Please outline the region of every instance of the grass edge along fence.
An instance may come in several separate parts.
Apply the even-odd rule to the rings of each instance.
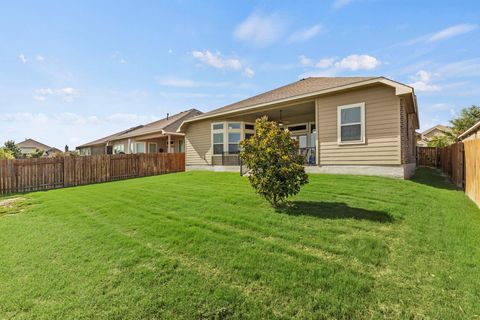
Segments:
[[[77,156],[32,159],[0,160],[0,194],[8,194],[35,191],[112,181],[130,178],[185,171],[185,153],[156,153],[154,154],[134,154],[112,155]]]
[[[463,189],[468,197],[474,201],[480,207],[480,140],[476,140],[468,140],[461,142],[455,143],[449,146],[440,148],[430,147],[417,147],[417,165],[429,166],[438,168],[445,174],[450,177],[451,181],[458,187]]]

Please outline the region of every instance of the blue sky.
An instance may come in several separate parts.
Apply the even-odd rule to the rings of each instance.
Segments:
[[[445,123],[463,107],[480,103],[480,1],[427,1],[325,0],[321,1],[171,1],[0,1],[0,141],[30,137],[60,148],[67,144],[71,147],[131,126],[148,122],[192,107],[207,111],[294,81],[307,76],[321,76],[382,75],[415,86],[419,102],[421,127],[425,129],[437,123]]]

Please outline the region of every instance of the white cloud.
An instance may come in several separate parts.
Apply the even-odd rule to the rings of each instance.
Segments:
[[[285,27],[285,20],[277,14],[265,15],[261,15],[257,13],[252,13],[249,17],[235,28],[234,35],[236,39],[247,42],[251,42],[256,45],[263,46],[267,46],[275,42],[283,35]]]
[[[205,64],[219,69],[232,69],[239,70],[242,66],[241,62],[237,59],[223,59],[220,53],[213,53],[207,50],[203,52],[199,51],[193,51],[191,55]]]
[[[291,42],[295,42],[306,41],[312,38],[317,35],[321,32],[322,28],[320,25],[315,25],[305,30],[300,31],[293,34],[289,37],[289,41]]]
[[[79,95],[79,90],[71,87],[67,87],[63,88],[54,89],[50,88],[43,88],[35,89],[34,92],[34,99],[37,101],[42,102],[46,100],[46,96],[57,96],[61,97],[64,102],[71,102],[73,101],[75,97]]]
[[[243,74],[247,77],[252,78],[255,74],[254,70],[252,68],[248,67],[247,66],[244,70]]]
[[[39,55],[37,55],[36,58],[37,61],[40,62],[44,62],[45,58],[43,56]]]
[[[309,57],[308,59],[305,55],[300,55],[299,58],[299,62],[303,65],[307,66],[312,65],[312,61]]]
[[[442,103],[438,103],[429,106],[428,109],[434,111],[446,111],[451,109],[451,108],[448,104]]]
[[[25,55],[23,53],[18,56],[18,57],[22,63],[22,64],[26,64],[28,61]]]
[[[172,54],[173,52],[172,48],[171,50],[170,48],[168,51],[169,54]]]
[[[340,9],[346,6],[352,2],[354,0],[335,0],[332,5],[332,8],[335,9]]]
[[[348,69],[352,71],[363,70],[371,70],[375,68],[380,65],[380,61],[374,57],[367,55],[360,55],[354,54],[346,57],[340,61],[336,62],[335,65],[338,68],[344,69]]]
[[[368,55],[362,55],[354,54],[346,57],[342,59],[338,60],[334,58],[324,58],[318,61],[314,66],[318,69],[324,69],[322,70],[314,70],[301,74],[299,78],[314,77],[331,77],[343,72],[348,71],[372,70],[378,67],[381,63],[378,59],[372,56]]]
[[[467,33],[477,28],[477,25],[469,24],[459,24],[442,30],[430,36],[427,40],[427,42],[434,42],[443,40]]]
[[[416,91],[420,92],[424,92],[439,91],[441,88],[437,85],[431,83],[432,81],[432,75],[430,72],[423,70],[419,70],[415,75],[411,77],[412,81],[412,82],[408,84],[413,87]]]
[[[327,68],[332,66],[335,60],[334,58],[323,58],[317,62],[315,66],[318,68]]]

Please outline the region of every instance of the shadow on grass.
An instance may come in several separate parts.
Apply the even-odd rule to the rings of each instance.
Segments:
[[[440,171],[434,168],[426,167],[418,167],[414,175],[411,180],[414,182],[432,187],[441,189],[454,190],[458,190],[458,188],[450,182],[449,178],[441,173]]]
[[[322,219],[348,219],[367,220],[384,223],[390,223],[394,221],[394,219],[388,212],[369,210],[359,208],[349,207],[347,204],[338,202],[328,202],[306,201],[292,201],[285,206],[276,210],[279,212],[291,215],[303,215],[310,216]]]

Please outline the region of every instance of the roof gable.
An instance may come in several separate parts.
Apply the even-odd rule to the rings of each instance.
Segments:
[[[16,144],[18,147],[23,148],[33,148],[43,150],[47,150],[51,148],[51,147],[47,145],[30,138],[29,139],[25,139],[25,140],[21,142]]]

